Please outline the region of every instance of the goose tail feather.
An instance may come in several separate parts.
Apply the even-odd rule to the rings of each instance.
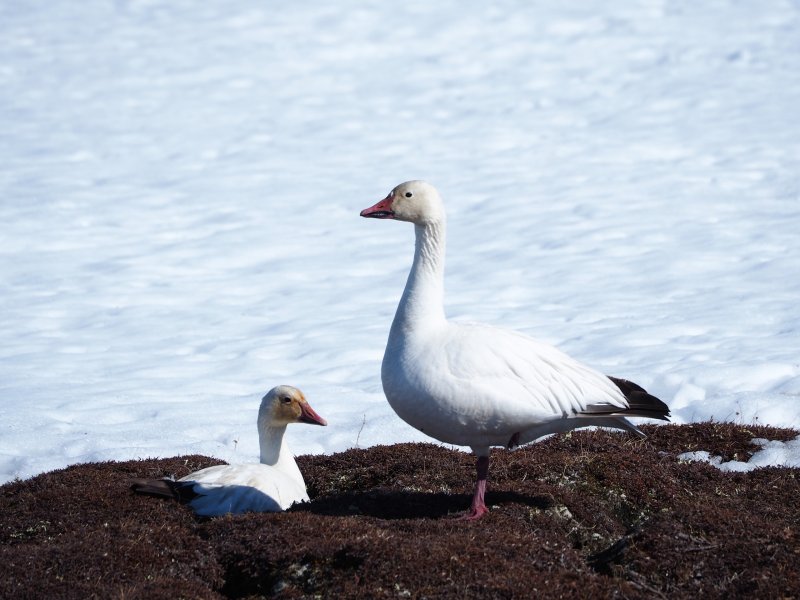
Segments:
[[[650,394],[643,388],[637,384],[624,379],[609,376],[610,380],[618,387],[625,397],[628,403],[628,408],[621,408],[608,403],[601,403],[589,405],[579,414],[592,417],[605,416],[638,417],[669,421],[670,409],[662,400]],[[633,432],[642,435],[641,431],[631,425]]]

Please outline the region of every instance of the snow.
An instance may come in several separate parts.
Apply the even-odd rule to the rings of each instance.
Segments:
[[[336,452],[350,447],[428,439],[396,418],[382,396],[379,371],[385,338],[411,262],[413,231],[407,224],[361,220],[357,215],[404,179],[426,178],[441,190],[449,211],[447,306],[449,317],[514,328],[549,342],[598,369],[636,381],[669,403],[676,423],[710,419],[800,428],[800,234],[800,5],[783,0],[686,2],[679,0],[464,3],[309,2],[278,7],[254,1],[90,0],[78,3],[31,1],[0,4],[0,441],[0,482],[80,462],[201,453],[236,462],[258,460],[255,416],[261,395],[279,382],[299,386],[329,427],[293,427],[288,435],[295,453]]]
[[[747,462],[733,460],[723,462],[721,457],[713,455],[706,451],[700,451],[688,452],[678,455],[678,460],[707,462],[723,471],[730,472],[747,472],[760,467],[775,466],[800,468],[800,438],[784,442],[759,438],[753,438],[752,443],[763,448],[754,453]]]

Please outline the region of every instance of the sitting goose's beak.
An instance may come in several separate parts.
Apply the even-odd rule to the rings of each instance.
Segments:
[[[326,426],[327,425],[327,421],[316,413],[307,402],[300,403],[301,410],[301,414],[297,422]]]

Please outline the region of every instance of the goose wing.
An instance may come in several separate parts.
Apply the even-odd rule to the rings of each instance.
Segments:
[[[308,496],[304,485],[276,468],[262,464],[251,464],[247,465],[221,465],[207,468],[192,474],[179,481],[190,486],[197,496],[189,502],[197,514],[205,516],[215,516],[229,513],[236,514],[247,512],[277,512],[286,509],[296,502],[308,501]]]

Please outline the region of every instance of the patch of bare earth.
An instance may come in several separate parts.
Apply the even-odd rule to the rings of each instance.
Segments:
[[[492,511],[477,523],[447,518],[468,507],[475,465],[471,455],[428,444],[401,444],[298,459],[313,501],[281,514],[253,514],[202,520],[178,503],[130,493],[129,478],[184,474],[220,461],[198,456],[76,466],[0,486],[0,597],[5,598],[497,598],[556,597],[783,598],[800,596],[800,469],[768,468],[746,473],[724,473],[707,464],[678,462],[678,453],[703,449],[730,459],[746,460],[757,448],[750,445],[751,438],[793,439],[799,432],[761,427],[707,423],[681,426],[646,427],[647,440],[603,431],[575,432],[510,452],[493,452],[487,501]]]

